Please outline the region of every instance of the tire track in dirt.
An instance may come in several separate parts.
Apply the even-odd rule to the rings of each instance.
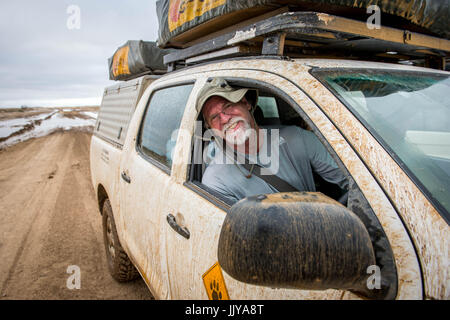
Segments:
[[[23,187],[32,187],[32,181],[30,177],[37,176],[32,172],[41,162],[54,163],[53,159],[49,158],[49,153],[45,151],[53,148],[51,144],[56,142],[54,135],[50,135],[47,141],[37,139],[24,142],[23,148],[14,147],[0,151],[1,164],[0,175],[3,181],[8,181],[8,184],[4,184],[0,185],[0,202],[7,201],[11,194],[18,195],[20,191],[24,191]],[[21,193],[26,196],[26,191]]]
[[[53,200],[47,196],[58,192],[63,182],[62,180],[69,160],[71,145],[63,152],[58,152],[59,160],[56,160],[56,168],[52,172],[60,171],[60,173],[55,179],[52,175],[52,181],[44,181],[42,186],[33,190],[30,201],[27,204],[22,212],[31,213],[27,220],[27,226],[20,242],[20,245],[16,252],[12,265],[8,268],[7,277],[4,281],[1,290],[4,295],[8,284],[14,274],[18,273],[23,276],[22,272],[25,271],[23,267],[18,265],[26,248],[34,247],[29,253],[33,257],[31,261],[36,261],[34,257],[40,250],[35,246],[40,244],[39,238],[42,236],[42,228],[38,228],[41,225],[45,226],[50,218],[48,213],[52,212]],[[51,155],[55,150],[54,144],[50,142],[44,145],[41,152],[49,151],[43,158],[44,162],[52,159],[48,155]],[[42,161],[39,157],[42,156],[39,152],[33,159],[35,163]],[[49,163],[44,163],[42,167],[48,170],[49,166],[53,166]],[[27,171],[28,178],[36,172]],[[56,151],[63,146],[57,143]]]
[[[0,255],[7,258],[0,260],[0,299],[152,299],[151,295],[142,280],[126,284],[120,284],[114,281],[108,273],[104,249],[101,225],[101,217],[98,211],[90,178],[89,159],[90,134],[74,131],[65,133],[57,133],[47,137],[35,139],[21,147],[21,144],[0,153],[0,190],[5,190],[4,205],[0,205],[0,230],[2,235],[0,239]],[[81,290],[69,290],[66,285],[67,278],[71,275],[66,272],[69,265],[76,265],[80,267],[81,275]],[[24,160],[14,164],[14,159],[8,158],[9,154]],[[34,151],[34,155],[27,159],[27,150]]]
[[[2,195],[0,204],[1,220],[2,242],[4,244],[1,251],[2,261],[0,268],[1,291],[3,294],[7,283],[22,252],[32,226],[39,212],[40,207],[36,205],[42,197],[41,191],[46,188],[46,181],[41,181],[36,182],[31,178],[36,174],[34,168],[39,165],[39,160],[49,160],[45,150],[50,150],[55,141],[54,137],[50,137],[45,141],[35,141],[39,147],[38,152],[29,152],[30,158],[26,160],[28,161],[13,163],[13,159],[2,160],[9,155],[3,152],[2,156],[1,163],[7,165],[9,170],[13,172],[10,176],[7,175],[1,185]],[[8,240],[7,247],[5,247],[5,239]],[[14,152],[18,148],[14,148],[12,156],[14,157]],[[25,148],[29,149],[30,143]]]

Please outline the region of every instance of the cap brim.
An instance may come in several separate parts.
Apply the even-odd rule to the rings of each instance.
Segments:
[[[197,106],[199,110],[200,112],[207,100],[213,96],[219,96],[233,103],[236,103],[240,101],[246,94],[248,90],[249,89],[243,88],[245,89],[240,89],[232,91],[214,91],[201,97],[201,98],[198,102]]]

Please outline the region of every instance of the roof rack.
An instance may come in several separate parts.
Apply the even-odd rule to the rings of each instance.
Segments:
[[[405,30],[382,26],[378,29],[370,29],[365,22],[359,21],[318,12],[286,12],[251,24],[168,54],[164,56],[164,64],[168,65],[168,71],[173,71],[179,66],[190,65],[211,60],[240,56],[258,55],[267,56],[288,56],[292,58],[305,57],[322,57],[356,59],[413,64],[444,70],[446,66],[446,61],[450,61],[450,40],[435,37]]]

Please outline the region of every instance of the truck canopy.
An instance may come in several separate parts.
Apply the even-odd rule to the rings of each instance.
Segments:
[[[129,123],[133,114],[137,104],[143,93],[150,83],[154,81],[159,76],[147,75],[132,80],[121,82],[115,85],[105,88],[102,101],[94,132],[94,134],[103,138],[117,146],[121,147],[124,142]]]

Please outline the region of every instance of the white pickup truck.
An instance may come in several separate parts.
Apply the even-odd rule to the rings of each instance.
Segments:
[[[447,96],[450,86],[449,72],[414,66],[356,60],[289,58],[283,55],[282,45],[302,46],[301,42],[286,39],[300,36],[282,33],[264,40],[261,55],[212,61],[216,55],[249,52],[236,45],[238,37],[248,45],[250,32],[257,39],[261,30],[270,26],[270,36],[274,31],[270,23],[253,24],[241,33],[220,35],[217,39],[197,46],[204,54],[193,55],[195,45],[165,59],[172,71],[158,78],[149,74],[106,88],[92,139],[90,157],[92,180],[102,218],[106,252],[111,275],[119,281],[132,280],[140,274],[156,299],[449,299],[450,181],[450,101]],[[215,77],[225,78],[231,86],[258,89],[259,96],[254,116],[257,123],[268,130],[276,130],[288,126],[298,126],[316,135],[348,181],[348,192],[343,195],[319,176],[315,176],[315,192],[285,192],[255,195],[233,203],[201,182],[215,143],[207,136],[197,101],[200,89]],[[340,32],[342,24],[331,18],[320,15],[320,26],[336,29],[340,38],[349,34]],[[179,62],[172,57],[182,54],[186,63],[208,62],[175,70]],[[278,17],[282,27],[288,18],[296,23],[301,17],[290,13]],[[232,46],[211,54],[208,45],[227,44]],[[409,46],[395,43],[397,33],[388,30],[397,49],[402,50]],[[443,40],[435,43],[449,53],[449,41]],[[374,40],[380,33],[365,31],[365,36]],[[318,34],[328,42],[332,31]]]
[[[186,48],[169,52],[163,57],[169,71],[163,76],[133,74],[134,78],[106,89],[92,138],[90,156],[92,180],[102,217],[106,254],[112,276],[119,281],[127,281],[141,275],[156,299],[450,299],[449,259],[450,217],[450,72],[443,71],[450,56],[450,40],[382,26],[384,31],[368,28],[365,22],[315,12],[286,12],[258,20],[252,19],[191,42]],[[203,177],[218,145],[206,129],[197,102],[202,88],[215,78],[224,78],[232,87],[257,89],[259,95],[252,115],[260,127],[272,132],[272,137],[286,129],[308,135],[328,159],[333,158],[338,168],[333,168],[349,187],[344,191],[314,174],[307,192],[292,192],[276,187],[279,193],[255,194],[233,202],[216,189],[209,188]],[[127,55],[120,55],[110,63],[113,74],[128,73]],[[308,145],[299,143],[287,149],[294,154]],[[246,167],[232,162],[244,174]],[[124,47],[119,53],[135,52]],[[313,171],[319,166],[311,161]],[[252,179],[261,178],[247,174]]]

